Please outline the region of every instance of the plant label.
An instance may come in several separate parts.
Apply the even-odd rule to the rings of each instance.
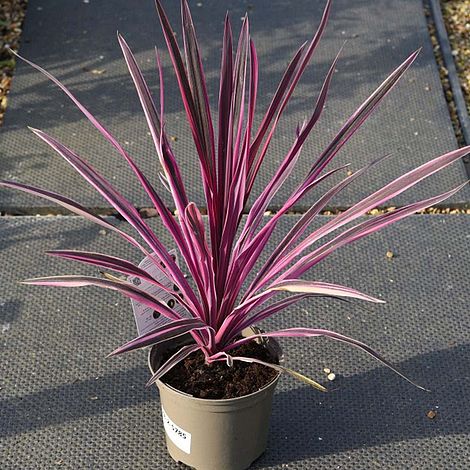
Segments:
[[[150,307],[132,299],[131,300],[132,307],[139,336],[148,332],[157,327],[169,322],[169,319],[161,315]],[[165,303],[176,312],[184,316],[189,317],[189,313],[182,305],[178,303],[177,298],[173,296],[167,291],[156,285],[141,279],[135,276],[129,276],[128,281],[142,290],[151,295],[160,301]],[[179,292],[178,287],[174,285],[166,275],[148,255],[137,265],[144,270],[155,279],[159,283],[175,293]],[[178,250],[174,249],[169,252],[179,267],[177,251]]]
[[[185,431],[175,424],[168,416],[162,406],[162,413],[164,428],[169,438],[173,443],[176,446],[185,453],[190,454],[191,444],[191,435],[189,432]]]

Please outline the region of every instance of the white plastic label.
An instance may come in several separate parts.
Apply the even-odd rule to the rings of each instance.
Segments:
[[[164,428],[169,438],[179,449],[188,454],[190,454],[191,444],[191,435],[189,432],[185,431],[175,424],[168,416],[162,406],[162,413]]]
[[[137,330],[139,336],[148,332],[157,327],[159,327],[171,320],[161,315],[150,307],[131,299],[132,306],[136,322]],[[176,298],[168,292],[154,284],[146,281],[134,276],[130,276],[127,280],[142,290],[166,304],[177,313],[189,317],[189,314],[183,306],[177,302]],[[137,265],[149,274],[157,281],[172,291],[179,292],[178,288],[171,281],[149,256],[147,256]],[[176,248],[169,252],[175,261],[179,266]]]

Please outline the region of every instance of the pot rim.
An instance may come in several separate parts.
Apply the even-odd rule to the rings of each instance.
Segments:
[[[281,371],[276,371],[276,376],[269,382],[257,391],[239,397],[220,399],[208,399],[196,397],[190,394],[181,391],[173,387],[159,379],[155,382],[159,388],[163,388],[167,390],[171,393],[174,393],[198,403],[203,403],[209,405],[214,405],[218,404],[223,405],[227,405],[238,402],[241,400],[249,400],[254,398],[259,395],[263,394],[268,388],[275,386],[282,373]],[[165,343],[159,343],[149,348],[148,356],[147,363],[148,361],[148,366],[152,374],[154,374],[154,370],[151,362],[154,349]],[[271,337],[268,342],[271,342],[281,351],[278,343]],[[280,355],[279,359],[281,360],[282,356]]]

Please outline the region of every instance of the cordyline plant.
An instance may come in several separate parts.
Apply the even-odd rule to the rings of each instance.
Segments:
[[[327,297],[362,300],[379,303],[383,301],[351,288],[324,282],[301,280],[302,275],[339,248],[445,199],[457,192],[463,185],[444,193],[356,223],[326,242],[320,243],[327,235],[352,222],[468,153],[469,147],[453,151],[432,160],[396,179],[312,231],[308,231],[311,222],[336,195],[382,159],[373,162],[333,186],[304,213],[256,273],[251,283],[245,282],[283,215],[312,189],[344,167],[325,172],[326,167],[349,139],[361,126],[415,60],[419,51],[414,52],[388,76],[385,80],[347,120],[330,143],[312,163],[311,168],[277,213],[266,219],[263,215],[273,197],[294,169],[304,143],[322,114],[338,58],[334,59],[327,73],[310,117],[297,128],[292,145],[275,173],[249,209],[247,202],[281,117],[324,32],[332,3],[327,1],[319,27],[312,39],[297,50],[287,68],[259,126],[255,128],[254,121],[258,84],[258,60],[255,46],[250,36],[248,18],[244,17],[235,53],[229,17],[225,18],[218,104],[218,128],[214,128],[200,53],[188,5],[182,0],[181,9],[184,48],[182,52],[161,3],[157,0],[156,6],[199,159],[207,210],[207,231],[199,208],[190,200],[164,126],[164,91],[161,62],[156,51],[156,60],[160,85],[159,106],[155,103],[135,58],[122,36],[117,37],[144,112],[163,173],[162,183],[171,193],[177,212],[177,219],[164,204],[159,194],[128,153],[102,124],[55,78],[42,68],[29,62],[61,88],[132,169],[174,241],[194,281],[194,289],[158,237],[132,204],[86,161],[54,138],[37,129],[31,131],[48,144],[83,176],[134,229],[143,241],[139,241],[76,202],[56,193],[14,182],[1,182],[3,186],[14,188],[46,198],[118,234],[152,260],[179,289],[180,293],[171,292],[187,312],[187,317],[177,313],[161,301],[130,283],[110,275],[100,278],[81,276],[46,277],[24,281],[29,284],[69,287],[92,285],[115,290],[153,309],[170,321],[116,349],[112,355],[145,347],[186,334],[192,335],[194,342],[179,349],[157,370],[149,382],[153,383],[180,361],[200,349],[208,362],[223,360],[231,365],[233,361],[258,362],[290,374],[322,390],[322,386],[303,375],[279,365],[265,363],[253,358],[233,356],[233,349],[257,337],[328,337],[360,348],[405,378],[394,366],[362,342],[329,330],[298,327],[259,333],[249,338],[241,338],[242,331],[308,297]],[[169,290],[145,271],[129,261],[101,253],[57,250],[48,254],[97,266],[152,283],[164,290]],[[291,293],[289,297],[275,299],[281,292]]]

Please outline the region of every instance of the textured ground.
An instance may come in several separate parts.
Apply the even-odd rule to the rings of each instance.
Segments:
[[[286,340],[282,342],[288,364],[337,389],[325,395],[284,376],[275,396],[268,452],[253,468],[266,469],[466,468],[470,458],[469,443],[470,380],[468,358],[470,353],[469,294],[461,279],[469,269],[470,217],[463,215],[414,217],[347,248],[321,263],[309,278],[343,283],[388,300],[386,304],[375,306],[318,301],[305,302],[263,325],[267,328],[297,325],[328,327],[366,341],[420,383],[433,390],[430,394],[414,388],[366,355],[347,346],[321,340]],[[44,257],[45,249],[68,248],[102,250],[136,260],[136,254],[110,234],[103,235],[99,229],[74,217],[50,218],[21,217],[0,219],[1,304],[0,359],[0,452],[3,469],[91,469],[119,469],[176,468],[165,453],[157,391],[143,387],[149,375],[143,351],[112,359],[104,359],[107,353],[136,333],[127,299],[91,288],[65,290],[17,285],[17,279],[45,274],[80,272],[92,273],[96,270]],[[297,217],[285,217],[273,245]],[[337,375],[336,381],[327,383],[323,368],[329,367]],[[438,413],[434,420],[427,417],[429,410]],[[392,251],[396,257],[387,259],[386,251]],[[164,231],[159,230],[163,240],[169,242]]]

